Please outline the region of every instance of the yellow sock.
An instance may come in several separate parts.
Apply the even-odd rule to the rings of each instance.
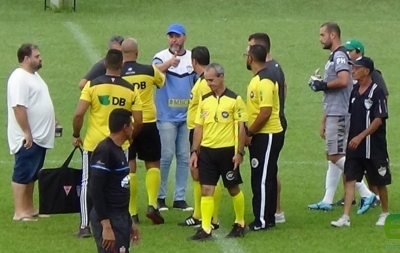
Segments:
[[[157,205],[157,200],[159,188],[160,188],[161,178],[160,170],[157,168],[151,168],[147,170],[146,177],[146,189],[147,189],[149,205],[155,207],[156,209]]]
[[[201,186],[199,182],[200,181],[193,181],[194,200],[194,205],[193,218],[199,219],[202,217],[201,214],[201,200],[202,196],[201,191]]]
[[[136,173],[131,173],[129,174],[130,178],[130,192],[129,211],[131,216],[138,214],[137,213],[137,199],[138,185],[137,180]]]
[[[222,188],[221,181],[219,181],[215,188],[214,195],[214,205],[213,220],[214,222],[218,222],[219,220],[219,211],[222,195]]]
[[[203,228],[205,232],[210,233],[211,231],[211,222],[212,216],[214,209],[214,197],[212,196],[203,196],[201,199],[201,204],[202,224],[202,228]]]
[[[232,197],[233,204],[236,217],[235,223],[237,223],[243,226],[245,225],[244,216],[244,195],[242,191],[240,191],[236,196]]]

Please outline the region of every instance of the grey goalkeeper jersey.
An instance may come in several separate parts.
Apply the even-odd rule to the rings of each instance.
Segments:
[[[339,72],[344,71],[348,71],[350,75],[349,85],[345,88],[335,89],[329,89],[324,92],[323,102],[324,106],[324,111],[327,116],[348,116],[350,115],[348,111],[350,96],[353,87],[352,70],[351,66],[349,63],[349,58],[347,54],[347,50],[343,47],[340,47],[333,52],[332,52],[325,66],[324,77],[324,82],[329,82],[337,78]]]

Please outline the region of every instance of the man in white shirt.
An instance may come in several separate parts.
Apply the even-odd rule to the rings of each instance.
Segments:
[[[8,128],[8,142],[11,154],[15,155],[15,161],[12,179],[12,188],[14,196],[14,208],[15,206],[14,220],[29,221],[35,221],[39,215],[33,204],[33,195],[34,183],[37,179],[38,172],[43,166],[47,149],[53,148],[54,144],[55,130],[56,122],[53,104],[46,84],[37,72],[42,66],[42,61],[40,53],[37,46],[32,44],[24,44],[18,49],[17,54],[19,65],[12,73],[9,78],[7,86]]]

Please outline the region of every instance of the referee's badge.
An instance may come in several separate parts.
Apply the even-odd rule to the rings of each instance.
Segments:
[[[226,175],[226,179],[230,181],[234,180],[234,172],[232,171],[228,171]]]
[[[250,93],[250,98],[254,98],[254,92],[252,90]]]
[[[367,99],[365,99],[364,102],[365,108],[368,110],[372,107],[373,101],[369,98]]]
[[[222,113],[222,117],[224,118],[228,118],[229,114],[228,112],[224,111]]]
[[[252,158],[254,159],[251,159],[251,164],[252,168],[256,168],[259,164],[259,162],[256,158]]]

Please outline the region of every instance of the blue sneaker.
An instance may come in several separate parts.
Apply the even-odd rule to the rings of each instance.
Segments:
[[[357,212],[357,214],[363,214],[369,210],[369,209],[375,201],[377,195],[373,194],[369,197],[365,198],[364,197],[359,208]]]
[[[329,211],[333,210],[333,208],[332,204],[328,204],[321,201],[321,202],[314,204],[312,204],[308,205],[308,208],[312,210],[320,210]]]

